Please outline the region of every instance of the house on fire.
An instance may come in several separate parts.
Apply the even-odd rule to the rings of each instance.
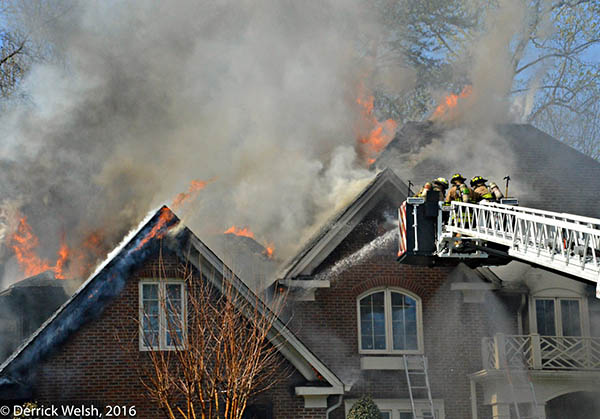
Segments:
[[[436,419],[506,418],[529,415],[541,418],[592,418],[600,406],[600,305],[595,299],[593,286],[515,262],[502,266],[465,266],[424,267],[399,264],[396,259],[398,247],[396,229],[397,208],[406,197],[408,189],[403,167],[394,167],[397,161],[427,150],[442,134],[429,124],[410,124],[401,131],[376,163],[379,169],[370,183],[308,241],[294,257],[276,270],[265,292],[269,299],[283,291],[288,292],[286,307],[275,326],[281,340],[277,350],[291,373],[252,402],[252,418],[345,418],[353,403],[363,395],[371,395],[386,419],[407,419],[413,417],[403,355],[425,355]],[[137,318],[145,297],[143,284],[165,286],[156,280],[157,254],[154,246],[140,248],[140,243],[166,225],[180,222],[165,206],[140,224],[66,303],[64,304],[0,366],[0,397],[4,402],[77,403],[136,405],[139,418],[163,417],[157,407],[147,400],[138,378],[128,365],[132,360],[145,363]],[[597,199],[584,193],[600,189],[600,163],[586,157],[526,124],[498,126],[496,134],[510,150],[517,190],[535,189],[535,193],[519,197],[523,205],[597,217]],[[175,277],[179,264],[188,263],[200,272],[227,272],[228,266],[182,223],[163,238],[165,277]],[[410,168],[417,182],[457,170],[442,166],[433,156]],[[133,349],[126,352],[114,338],[115,330],[125,327]],[[427,410],[429,403],[426,393],[415,392],[417,415]],[[243,296],[253,297],[243,278],[234,277],[234,286]],[[512,357],[524,360],[518,372],[505,361]],[[172,281],[182,298],[187,298],[184,282]],[[163,337],[157,349],[169,350]],[[584,192],[568,186],[583,185]]]

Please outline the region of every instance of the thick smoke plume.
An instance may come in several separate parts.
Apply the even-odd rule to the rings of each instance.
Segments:
[[[176,210],[186,224],[219,253],[217,237],[232,226],[252,229],[258,242],[274,246],[276,260],[285,260],[323,222],[374,175],[363,167],[374,158],[356,145],[356,139],[369,136],[374,127],[365,122],[364,107],[356,101],[379,82],[364,40],[381,39],[380,26],[364,2],[356,0],[294,1],[185,1],[173,5],[162,2],[58,2],[51,19],[26,18],[32,34],[48,42],[56,60],[35,66],[22,85],[28,100],[2,112],[3,137],[0,143],[0,255],[0,286],[6,286],[23,275],[12,257],[9,239],[22,213],[39,237],[41,258],[55,260],[63,235],[69,248],[79,248],[91,238],[96,250],[88,259],[98,260],[151,208],[172,201],[190,189],[191,181],[212,181]],[[464,58],[455,63],[458,75],[472,86],[472,94],[438,122],[460,129],[443,138],[444,160],[450,171],[467,170],[469,175],[487,172],[498,183],[514,162],[488,127],[514,119],[508,98],[514,74],[510,54],[511,46],[527,25],[527,13],[519,0],[500,0],[489,12],[482,32],[463,48]],[[501,156],[496,168],[464,166],[464,150],[490,152]],[[394,68],[395,91],[410,89],[415,80],[405,67]],[[390,165],[417,182],[445,173],[428,174],[424,179],[414,174],[415,160]],[[426,159],[433,146],[410,158]]]
[[[163,202],[169,203],[181,192],[187,191],[192,180],[214,180],[198,193],[197,199],[177,210],[187,224],[203,238],[222,233],[232,225],[250,227],[263,242],[274,243],[278,257],[285,258],[314,227],[359,189],[372,174],[362,167],[355,148],[356,120],[361,117],[356,101],[362,66],[356,40],[363,28],[376,28],[359,1],[329,0],[325,2],[264,1],[186,1],[175,4],[162,2],[64,2],[62,14],[45,23],[43,34],[55,50],[57,61],[36,66],[23,84],[29,101],[6,111],[2,118],[4,137],[0,144],[0,194],[3,208],[18,206],[40,239],[40,250],[46,258],[55,257],[63,234],[72,248],[93,232],[101,234],[106,251],[151,208]],[[13,260],[6,263],[4,285],[20,278]],[[7,260],[8,222],[0,221],[4,257],[0,263]]]
[[[504,177],[511,174],[510,195],[535,198],[537,193],[528,180],[514,175],[524,163],[514,152],[514,147],[507,137],[509,130],[501,125],[522,122],[530,109],[531,93],[526,97],[518,97],[511,94],[515,78],[515,58],[519,53],[519,42],[527,36],[528,25],[532,17],[525,4],[519,0],[500,0],[491,4],[474,0],[471,6],[486,9],[481,30],[468,42],[464,44],[460,57],[453,63],[455,68],[455,84],[462,87],[460,92],[438,92],[438,106],[430,116],[431,124],[412,125],[408,123],[403,129],[403,145],[386,151],[387,155],[377,162],[377,167],[391,167],[404,180],[413,180],[417,189],[424,183],[439,176],[449,177],[458,172],[469,179],[473,176],[480,175],[500,185],[504,193]],[[405,139],[414,141],[410,145]],[[436,172],[432,173],[430,168],[435,168]],[[418,145],[416,139],[423,140]]]
[[[500,0],[492,5],[475,0],[472,7],[487,8],[481,30],[466,44],[460,56],[454,64],[455,70],[455,84],[459,85],[463,83],[465,87],[457,97],[453,107],[445,111],[443,115],[433,114],[433,118],[450,126],[465,125],[484,127],[499,123],[514,122],[522,120],[526,111],[521,105],[525,98],[511,96],[515,75],[514,61],[522,38],[527,36],[528,12],[523,2],[519,0]],[[448,92],[437,92],[440,104],[446,104]]]

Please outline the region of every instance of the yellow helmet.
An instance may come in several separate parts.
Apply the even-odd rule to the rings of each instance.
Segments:
[[[451,182],[458,181],[462,183],[466,180],[460,173],[457,173],[453,175],[451,179]]]
[[[488,181],[487,180],[481,176],[475,176],[471,179],[470,183],[472,187],[475,185],[482,183],[480,184],[482,184]]]
[[[442,177],[437,177],[433,182],[433,183],[441,186],[445,189],[447,189],[449,185],[448,180]]]

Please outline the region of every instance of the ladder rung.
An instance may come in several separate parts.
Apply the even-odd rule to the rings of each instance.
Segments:
[[[414,419],[435,419],[435,415],[428,375],[427,368],[427,360],[424,355],[411,356],[405,355],[403,357],[404,363],[409,395]],[[422,410],[420,415],[417,415],[413,393],[416,390],[421,391],[426,390],[430,406],[427,411]],[[417,381],[421,384],[424,380],[424,385],[419,385],[414,385],[413,381],[410,377],[416,378],[416,376],[421,376],[425,378]],[[411,365],[409,370],[409,358],[411,361]],[[420,362],[416,366],[414,361]]]

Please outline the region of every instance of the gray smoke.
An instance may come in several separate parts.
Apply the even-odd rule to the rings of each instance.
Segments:
[[[356,47],[362,30],[372,31],[377,27],[359,1],[294,2],[289,1],[186,1],[175,4],[162,2],[61,2],[61,14],[46,22],[39,35],[50,41],[57,59],[35,67],[23,84],[28,101],[6,110],[2,118],[4,136],[0,144],[0,194],[7,204],[17,202],[40,239],[42,257],[54,259],[63,232],[71,247],[92,231],[101,230],[106,250],[110,247],[151,208],[188,190],[190,180],[215,178],[190,205],[177,211],[200,237],[221,233],[232,225],[249,227],[261,243],[274,243],[276,254],[285,258],[311,230],[357,191],[372,174],[359,166],[355,153],[356,122],[361,116],[355,101],[360,81],[361,56]]]
[[[499,123],[514,122],[523,119],[526,112],[530,111],[532,97],[512,97],[511,92],[515,76],[514,59],[518,54],[518,44],[522,38],[527,39],[528,21],[530,17],[524,3],[519,0],[500,0],[491,4],[485,1],[474,0],[471,7],[485,10],[481,30],[465,43],[453,63],[455,70],[456,83],[469,85],[469,92],[458,99],[456,107],[435,118],[451,126],[464,125],[487,126]],[[449,92],[437,92],[438,103],[445,103],[444,98]]]

